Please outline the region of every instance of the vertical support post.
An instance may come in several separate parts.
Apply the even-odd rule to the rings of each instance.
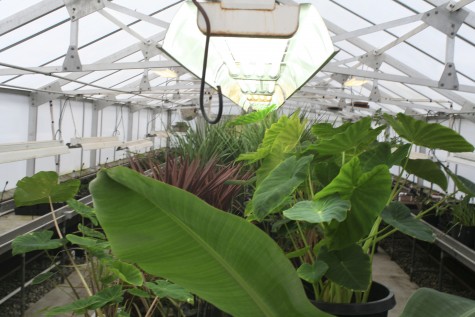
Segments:
[[[445,254],[443,250],[441,248],[440,258],[438,280],[438,290],[442,290],[442,284],[443,272],[444,264]]]
[[[97,137],[98,132],[99,112],[99,111],[96,105],[94,105],[93,108],[91,122],[91,137]],[[91,150],[90,153],[90,168],[95,168],[97,164],[97,150]]]
[[[167,111],[167,118],[166,127],[166,131],[171,131],[172,117],[172,111],[173,110],[169,109]],[[170,143],[170,137],[168,134],[166,141],[166,146],[167,150],[169,149],[171,144]]]
[[[446,50],[445,59],[446,63],[454,63],[454,59],[455,43],[455,37],[446,36]]]
[[[26,296],[25,292],[26,274],[26,257],[25,253],[22,254],[22,258],[21,279],[21,292],[20,311],[20,316],[23,317],[25,312],[25,300]]]
[[[85,101],[83,101],[82,104],[82,124],[81,137],[84,137],[85,125],[85,116],[86,110]],[[82,175],[82,173],[84,165],[84,153],[82,149],[81,148],[80,157],[80,166],[79,179]],[[77,137],[76,135],[73,137]]]
[[[35,106],[31,104],[29,107],[28,116],[28,141],[36,141],[37,139],[37,133],[38,111],[38,107]],[[30,176],[34,175],[35,171],[35,159],[29,159],[28,161],[27,159],[26,170],[26,176]]]
[[[129,107],[128,119],[127,134],[126,140],[129,141],[131,141],[132,140],[134,119],[134,114],[131,108]]]

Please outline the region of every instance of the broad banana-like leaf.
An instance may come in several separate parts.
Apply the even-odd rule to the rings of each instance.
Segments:
[[[414,216],[411,212],[409,208],[403,204],[398,202],[391,202],[383,211],[381,215],[383,220],[388,224],[391,225],[400,231],[410,236],[423,241],[431,242],[435,242],[435,236],[431,229],[425,224]]]
[[[307,178],[309,165],[312,160],[313,156],[306,156],[298,159],[294,156],[291,156],[280,164],[259,184],[254,193],[252,201],[252,210],[257,219],[261,220],[289,199],[288,198],[296,189]]]
[[[334,282],[344,287],[354,290],[366,291],[369,286],[371,278],[371,262],[369,257],[362,249],[359,245],[354,244],[343,249],[330,251],[326,248],[322,247],[317,255],[317,259],[324,262],[328,265],[328,269],[325,275]]]
[[[428,123],[411,117],[402,113],[398,113],[396,118],[393,117],[387,114],[383,114],[385,119],[400,136],[412,143],[432,149],[440,149],[452,152],[473,152],[474,148],[473,145],[466,141],[463,137],[453,130],[436,123]]]
[[[74,197],[78,190],[80,185],[80,180],[70,180],[62,183],[58,183],[59,177],[56,172],[48,172],[42,171],[30,177],[26,177],[18,181],[14,196],[15,206],[29,206],[44,203],[49,203],[51,198],[51,203],[66,201]]]
[[[12,242],[12,254],[14,255],[21,254],[37,250],[47,250],[56,249],[64,245],[64,241],[60,239],[51,239],[53,235],[53,231],[38,231],[29,233],[16,237]]]
[[[425,288],[420,288],[411,295],[400,317],[449,317],[475,317],[475,301],[458,296],[440,292],[433,289]]]
[[[424,159],[408,159],[404,166],[405,171],[416,176],[438,185],[446,192],[448,186],[447,177],[441,169],[440,165],[430,160]]]
[[[339,174],[331,183],[316,194],[314,199],[317,200],[331,195],[338,194],[342,198],[351,201],[351,208],[347,214],[347,218],[342,222],[332,222],[329,227],[326,236],[331,242],[331,248],[340,249],[360,240],[369,233],[376,219],[381,213],[388,201],[391,191],[391,177],[388,166],[384,165],[377,166],[368,172],[363,173],[359,159],[356,157],[343,166]]]
[[[337,194],[332,196],[328,196],[316,201],[303,201],[299,202],[289,209],[283,212],[285,217],[293,220],[304,221],[311,223],[317,223],[330,222],[334,220],[341,222],[346,219],[347,213],[351,206],[350,201],[341,199]]]
[[[221,211],[207,204],[190,193],[146,177],[124,167],[118,167],[100,172],[90,186],[98,218],[111,244],[113,254],[124,261],[135,263],[148,273],[165,278],[187,289],[228,313],[236,317],[308,317],[329,316],[314,307],[308,300],[296,272],[277,244],[263,232],[242,218]]]
[[[232,120],[227,122],[227,125],[232,126],[245,125],[255,123],[257,123],[265,119],[272,111],[276,110],[276,105],[272,105],[264,109],[252,112],[248,114],[242,115]]]

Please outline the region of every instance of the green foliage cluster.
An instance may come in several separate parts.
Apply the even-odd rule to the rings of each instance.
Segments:
[[[49,310],[50,315],[70,311],[81,313],[94,309],[99,316],[128,316],[133,312],[141,312],[133,298],[138,298],[147,315],[154,309],[168,316],[164,309],[174,307],[180,315],[180,303],[190,300],[193,293],[235,317],[325,317],[329,315],[317,309],[307,298],[301,279],[312,285],[317,300],[346,303],[353,298],[360,302],[365,301],[371,284],[371,262],[376,243],[398,230],[423,241],[434,241],[434,235],[419,219],[432,210],[424,210],[416,217],[403,205],[395,201],[404,178],[412,174],[435,183],[443,190],[447,190],[447,176],[452,178],[460,191],[468,195],[474,195],[475,185],[468,180],[455,175],[439,162],[414,160],[408,156],[414,144],[429,148],[460,152],[473,151],[473,146],[451,130],[439,125],[422,122],[399,113],[396,119],[386,115],[381,116],[381,124],[375,124],[368,118],[336,127],[326,123],[316,123],[309,131],[307,122],[296,114],[268,122],[270,114],[256,114],[204,133],[196,132],[177,148],[175,152],[191,159],[198,158],[204,162],[218,157],[219,162],[245,161],[256,170],[253,195],[246,207],[244,218],[217,209],[188,192],[123,167],[101,170],[90,187],[94,202],[94,210],[70,200],[69,204],[92,225],[78,225],[78,232],[62,237],[58,227],[56,240],[51,232],[40,232],[17,238],[14,244],[14,253],[63,247],[68,255],[71,244],[87,251],[92,282],[83,281],[90,295],[69,305]],[[57,189],[53,175],[43,174],[22,180],[17,203],[56,202],[56,193],[62,200],[69,199],[65,193],[73,194],[71,183]],[[421,290],[410,303],[403,316],[447,316],[447,310],[442,314],[427,307],[437,301],[456,300],[444,294]],[[379,139],[387,123],[406,141],[397,143]],[[458,309],[451,309],[451,316],[467,316],[475,307],[473,301],[456,299],[462,304]],[[273,223],[272,238],[260,228],[263,223]],[[395,165],[401,170],[394,183],[390,171]],[[438,204],[442,204],[454,195],[448,192]],[[48,184],[46,191],[29,182]],[[72,264],[82,277],[82,272],[71,258]]]

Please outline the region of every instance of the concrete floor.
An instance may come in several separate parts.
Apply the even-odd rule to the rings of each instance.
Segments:
[[[409,297],[418,287],[415,283],[410,282],[409,277],[397,264],[390,260],[389,256],[384,251],[380,250],[374,257],[373,274],[373,279],[389,287],[394,293],[396,297],[396,307],[390,311],[388,317],[398,317],[402,312],[406,302]],[[50,292],[38,302],[31,305],[24,317],[37,317],[42,316],[42,310],[47,307],[62,305],[72,301],[71,293],[68,289],[67,285],[61,285]],[[73,274],[72,281],[73,285],[77,285],[81,288],[79,280]],[[70,316],[72,315],[64,315],[64,317]]]
[[[385,285],[395,294],[396,300],[396,306],[389,312],[388,317],[396,317],[400,316],[408,299],[418,288],[416,284],[410,281],[409,276],[394,262],[390,258],[385,252],[380,249],[375,256],[373,262],[373,280]]]

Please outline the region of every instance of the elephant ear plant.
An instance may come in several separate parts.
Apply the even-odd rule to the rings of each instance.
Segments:
[[[32,285],[40,284],[51,279],[58,274],[62,276],[71,288],[74,299],[72,303],[65,305],[46,309],[41,316],[55,316],[70,313],[85,314],[89,311],[95,311],[97,316],[115,316],[126,317],[131,315],[148,315],[159,311],[161,316],[168,316],[171,311],[175,311],[177,315],[184,316],[179,304],[193,300],[193,296],[183,288],[166,280],[148,277],[144,279],[144,274],[132,264],[121,261],[110,253],[110,246],[98,224],[95,212],[92,208],[73,199],[79,188],[79,180],[72,180],[61,183],[58,182],[58,175],[54,172],[40,172],[30,177],[26,177],[18,182],[14,198],[16,206],[29,206],[41,203],[49,203],[51,208],[51,216],[55,231],[45,230],[28,233],[14,239],[12,243],[13,255],[42,251],[50,258],[54,269],[39,275],[33,279]],[[67,234],[60,229],[57,216],[62,216],[61,212],[54,211],[51,203],[66,202],[82,217],[76,232]],[[70,281],[68,267],[72,267],[81,282],[79,287],[73,285]],[[82,250],[86,257],[81,260],[74,256],[73,251]],[[67,258],[63,261],[59,261],[63,256]]]
[[[248,220],[274,222],[274,228],[279,228],[285,239],[278,237],[288,257],[293,259],[300,277],[310,284],[316,300],[336,303],[363,302],[367,301],[371,285],[371,265],[376,243],[398,230],[420,240],[432,242],[435,238],[430,228],[420,221],[423,216],[454,195],[447,193],[444,198],[432,207],[414,216],[404,204],[393,201],[401,189],[405,177],[413,175],[436,184],[445,192],[447,188],[447,174],[451,175],[462,191],[472,188],[468,181],[451,173],[439,161],[410,159],[410,153],[413,145],[453,152],[469,152],[474,150],[473,146],[457,133],[439,124],[428,123],[400,114],[395,118],[384,114],[384,119],[404,142],[397,143],[381,140],[381,135],[388,125],[375,126],[370,117],[364,118],[354,123],[346,123],[338,127],[325,123],[315,124],[312,128],[314,142],[299,143],[303,122],[284,117],[267,131],[263,142],[256,152],[244,154],[239,159],[254,163],[260,161],[255,192],[247,208]],[[391,172],[396,170],[400,172],[393,176]]]

